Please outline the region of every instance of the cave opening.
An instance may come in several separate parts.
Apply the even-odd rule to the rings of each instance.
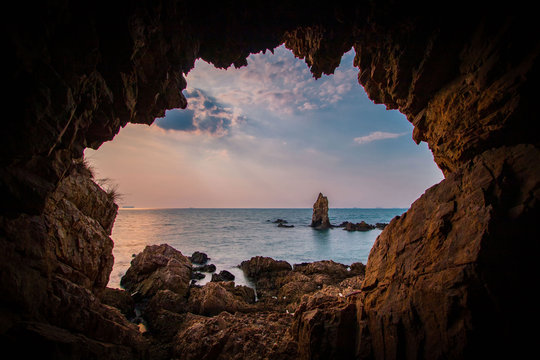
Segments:
[[[393,1],[335,2],[319,6],[304,2],[225,2],[209,11],[207,3],[165,0],[104,2],[46,1],[31,6],[19,3],[2,24],[6,40],[8,111],[1,137],[0,202],[0,336],[6,352],[18,353],[21,357],[82,358],[162,359],[236,355],[243,348],[245,358],[262,354],[281,359],[466,358],[523,358],[534,352],[535,334],[530,328],[540,317],[530,290],[537,273],[540,159],[538,137],[532,126],[537,116],[536,103],[540,64],[535,14],[519,4],[434,4],[430,6]],[[365,275],[361,281],[340,284],[359,288],[350,293],[322,285],[321,267],[305,265],[294,271],[288,263],[259,258],[245,265],[246,271],[268,285],[268,305],[279,299],[278,311],[256,315],[244,303],[254,296],[247,288],[215,283],[205,288],[189,287],[190,262],[165,246],[155,247],[155,262],[142,269],[143,280],[156,280],[130,293],[106,287],[114,261],[110,234],[117,209],[111,196],[96,186],[79,162],[85,148],[97,148],[129,123],[147,124],[164,115],[164,109],[185,105],[185,77],[199,57],[221,68],[245,65],[247,56],[283,43],[307,63],[315,77],[334,72],[343,54],[354,46],[359,82],[375,102],[401,111],[414,126],[413,140],[427,143],[446,178],[420,196],[403,216],[396,218],[382,231],[370,253],[369,266],[331,267],[338,275],[351,270]],[[133,300],[147,301],[150,334],[143,336],[128,319],[134,310]],[[284,299],[292,296],[303,303],[292,313]],[[164,290],[159,281],[180,278]],[[314,293],[303,301],[297,296],[305,291]],[[371,133],[349,135],[360,140]],[[129,125],[115,141],[130,133]]]
[[[354,48],[345,53],[333,74],[314,79],[304,61],[296,57],[282,44],[272,51],[249,55],[246,67],[219,69],[199,59],[186,77],[188,88],[183,92],[189,102],[186,109],[170,109],[150,126],[128,124],[112,141],[104,143],[98,150],[86,149],[85,154],[98,182],[114,182],[120,208],[111,237],[115,243],[113,251],[115,262],[108,287],[120,287],[120,279],[129,267],[132,255],[141,252],[146,245],[167,243],[187,254],[199,251],[213,253],[216,267],[235,273],[237,283],[252,285],[235,266],[253,256],[268,256],[295,263],[323,260],[332,260],[349,265],[357,261],[365,263],[379,230],[351,235],[339,231],[325,232],[299,231],[277,232],[273,229],[253,228],[255,220],[241,211],[227,220],[233,225],[249,219],[241,231],[227,231],[217,213],[208,209],[267,209],[258,219],[294,217],[288,221],[302,227],[309,225],[310,207],[319,191],[330,198],[332,223],[339,224],[344,221],[384,223],[401,214],[429,187],[443,179],[425,143],[415,145],[411,138],[413,127],[398,110],[387,110],[384,105],[374,105],[358,82]],[[221,225],[200,228],[192,225],[193,221],[216,222]],[[256,245],[262,236],[274,247]],[[199,285],[209,281],[207,276]]]

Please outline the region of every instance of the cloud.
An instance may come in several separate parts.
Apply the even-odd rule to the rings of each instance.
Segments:
[[[203,133],[220,137],[228,134],[230,128],[241,122],[245,121],[245,118],[207,94],[202,89],[188,89],[185,95],[188,100],[188,106],[186,110],[177,109],[167,110],[164,118],[156,118],[155,124],[162,129],[189,132],[198,134]]]
[[[401,133],[394,133],[386,132],[377,131],[373,132],[368,135],[354,138],[354,141],[358,144],[364,144],[369,143],[375,141],[387,139],[397,138],[407,134],[407,132]]]
[[[356,79],[358,70],[351,65],[354,57],[354,50],[349,51],[343,58],[343,66],[337,69],[333,76],[324,76],[318,80],[314,80],[306,63],[298,59],[283,45],[274,50],[274,55],[253,54],[248,57],[248,66],[238,69],[217,69],[199,59],[196,66],[187,76],[188,84],[195,84],[199,88],[206,89],[218,100],[229,104],[245,113],[255,108],[283,115],[299,114],[334,106],[346,97],[352,89],[359,86]]]

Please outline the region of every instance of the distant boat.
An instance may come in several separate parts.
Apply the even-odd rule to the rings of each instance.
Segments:
[[[135,206],[122,206],[122,208],[135,208]]]

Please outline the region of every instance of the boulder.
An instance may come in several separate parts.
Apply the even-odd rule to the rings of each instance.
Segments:
[[[375,226],[377,229],[384,230],[384,228],[389,224],[387,223],[376,223]]]
[[[191,276],[191,280],[200,280],[205,278],[206,276],[206,275],[199,272],[194,272],[196,271],[192,272]]]
[[[247,261],[243,261],[239,266],[243,271],[246,276],[254,280],[256,280],[262,277],[275,276],[282,272],[286,272],[292,270],[292,266],[288,262],[280,260],[275,260],[269,257],[256,256]]]
[[[309,276],[312,275],[323,275],[316,278],[321,282],[325,284],[333,284],[341,281],[351,275],[347,269],[347,266],[343,264],[337,263],[331,260],[323,260],[310,263],[294,264],[294,271],[302,273]]]
[[[222,270],[219,274],[212,274],[212,282],[227,281],[232,281],[236,278],[235,277],[233,274],[226,270]]]
[[[353,275],[364,275],[365,273],[366,265],[360,262],[356,262],[350,265],[350,274]]]
[[[194,266],[193,271],[206,272],[211,273],[216,271],[216,266],[213,264],[206,264],[201,266],[195,267]]]
[[[107,305],[112,306],[120,310],[125,316],[129,318],[135,316],[135,305],[134,301],[129,292],[119,289],[108,288],[105,288],[94,291],[96,295],[102,303]]]
[[[140,298],[149,298],[156,294],[158,290],[170,290],[182,296],[187,296],[191,277],[192,267],[191,262],[179,251],[166,244],[148,246],[132,260],[130,267],[121,280],[121,285],[130,292]]]
[[[231,284],[226,282],[210,282],[199,288],[192,288],[192,290],[188,300],[187,308],[189,312],[206,316],[213,316],[225,311],[232,313],[239,312],[252,311],[254,308],[245,301],[245,293],[243,288],[235,291],[234,283]]]
[[[350,222],[346,222],[344,228],[344,230],[351,231],[367,231],[375,229],[375,225],[368,224],[364,221],[359,222],[361,223],[357,223],[355,224]]]
[[[192,263],[201,265],[206,264],[206,263],[209,259],[209,257],[207,255],[207,254],[197,251],[192,254],[192,256],[188,258]]]
[[[331,227],[328,215],[328,199],[320,192],[316,201],[313,206],[313,210],[312,221],[310,226],[319,229],[326,229]]]

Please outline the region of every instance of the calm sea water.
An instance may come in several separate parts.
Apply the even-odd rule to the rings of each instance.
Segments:
[[[330,260],[349,265],[354,262],[366,262],[370,251],[376,238],[382,231],[377,229],[365,232],[349,232],[339,228],[324,230],[316,230],[310,227],[312,209],[120,209],[111,236],[115,243],[113,251],[115,262],[108,287],[119,288],[120,280],[130,266],[132,255],[141,252],[146,245],[167,243],[187,256],[196,251],[204,252],[212,259],[208,262],[216,265],[218,271],[227,270],[235,275],[237,284],[251,285],[236,266],[254,256],[268,256],[278,260],[285,260],[292,264],[322,260]],[[329,209],[330,223],[337,225],[344,221],[357,222],[364,221],[370,224],[381,222],[387,223],[394,217],[402,214],[408,209]],[[271,222],[279,218],[286,220],[295,228],[280,228]],[[203,284],[211,279],[207,273],[206,278],[198,282]]]

